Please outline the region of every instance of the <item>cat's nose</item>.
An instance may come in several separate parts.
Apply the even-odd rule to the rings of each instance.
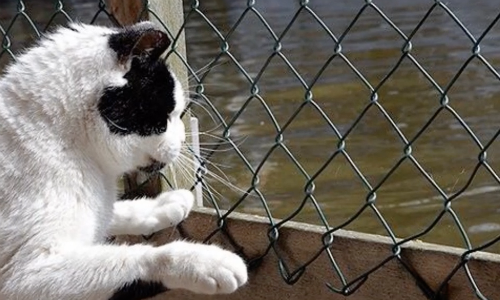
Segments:
[[[172,145],[168,147],[168,152],[173,154],[180,153],[181,149],[181,147],[182,147],[180,143],[178,145],[176,144],[177,145]]]
[[[178,142],[172,143],[168,145],[167,149],[167,153],[168,161],[171,161],[169,162],[176,160],[180,155],[182,148],[182,141],[181,143],[180,140]]]

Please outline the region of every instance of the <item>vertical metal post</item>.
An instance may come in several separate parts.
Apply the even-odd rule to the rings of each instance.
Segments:
[[[194,192],[195,198],[195,205],[199,207],[203,207],[203,199],[202,186],[201,182],[198,182],[197,177],[197,173],[199,169],[200,171],[201,165],[200,160],[201,156],[199,136],[199,128],[198,119],[194,117],[190,117],[191,139],[191,147],[194,153],[193,154],[194,158],[193,159],[193,168],[195,181],[197,182],[195,188]]]

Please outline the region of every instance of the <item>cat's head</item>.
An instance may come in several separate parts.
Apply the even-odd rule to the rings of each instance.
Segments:
[[[174,74],[165,63],[161,56],[170,45],[170,41],[166,33],[156,28],[152,23],[143,22],[122,30],[109,36],[108,47],[116,54],[115,59],[117,64],[125,66],[123,78],[127,81],[123,86],[112,86],[105,88],[98,101],[97,107],[100,116],[106,125],[105,135],[111,135],[108,139],[111,143],[113,154],[119,157],[123,164],[131,163],[130,167],[138,167],[147,171],[157,170],[175,160],[181,152],[182,145],[185,140],[185,129],[181,117],[186,105],[186,100],[181,84]]]
[[[29,88],[29,103],[36,101],[36,109],[42,114],[50,115],[49,126],[57,127],[60,132],[67,131],[66,138],[75,140],[74,144],[89,151],[89,157],[94,158],[102,165],[102,169],[113,169],[114,173],[131,171],[136,168],[157,169],[163,165],[173,162],[179,155],[185,138],[185,129],[180,117],[186,105],[184,92],[179,81],[166,64],[161,56],[171,43],[166,33],[158,29],[152,22],[142,22],[126,28],[111,28],[73,23],[69,28],[62,28],[42,39],[37,47],[19,57],[18,62],[11,67],[8,77],[24,76],[30,72],[35,78],[13,78],[20,82],[35,82]]]

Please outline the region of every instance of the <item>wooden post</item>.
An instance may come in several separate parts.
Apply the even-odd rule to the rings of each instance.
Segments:
[[[150,10],[155,12],[159,19],[153,16],[148,16],[147,11],[145,11],[143,1],[139,0],[108,0],[108,6],[114,17],[119,21],[121,25],[127,26],[135,23],[140,19],[142,11],[147,13],[143,16],[155,23],[162,25],[161,23],[165,24],[168,31],[175,37],[180,30],[184,21],[182,0],[149,0],[149,6]],[[180,57],[186,58],[185,36],[183,30],[172,46],[176,53],[168,57],[168,62],[171,68],[181,82],[185,91],[188,88],[187,73],[185,66]]]
[[[108,5],[110,10],[119,23],[124,26],[131,25],[142,19],[146,18],[153,22],[162,26],[161,22],[166,25],[167,30],[175,37],[179,31],[183,23],[183,11],[182,0],[151,0],[148,7],[160,18],[158,19],[147,13],[143,1],[139,0],[108,0]],[[155,196],[163,190],[161,177],[158,175],[152,178],[142,172],[138,171],[131,174],[126,175],[123,182],[124,197],[129,198],[133,198],[143,196]],[[167,62],[183,86],[184,90],[187,90],[188,84],[186,67],[180,58],[186,59],[186,53],[184,32],[181,32],[178,39],[171,46],[175,52],[167,58]],[[176,188],[187,187],[192,183],[184,178],[177,178],[176,175],[175,167],[170,169],[166,169],[167,177],[174,183]],[[186,130],[189,130],[189,119],[190,115],[186,114],[185,118]],[[145,179],[149,182],[144,184]]]
[[[124,26],[133,24],[139,20],[140,15],[143,10],[144,5],[143,5],[141,0],[108,0],[108,6],[112,14],[117,20],[120,24]]]
[[[175,37],[178,33],[183,25],[184,19],[182,0],[150,0],[150,8],[159,18],[159,20],[151,15],[149,20],[161,25],[160,20]],[[188,90],[187,70],[184,64],[180,58],[186,59],[186,52],[184,31],[179,33],[179,38],[172,44],[172,48],[176,53],[169,56],[167,60],[168,64],[181,82],[184,90]]]
[[[173,41],[171,48],[173,50],[166,59],[171,71],[175,74],[182,85],[184,90],[188,92],[188,78],[187,69],[183,61],[186,61],[185,35],[183,30],[181,30],[184,20],[183,7],[182,0],[150,0],[150,9],[155,13],[158,18],[150,14],[150,21],[154,22],[161,26],[165,25],[168,31],[177,39]],[[185,174],[186,171],[181,172],[176,170],[179,166],[175,163],[172,167],[167,169],[167,177],[175,182],[176,188],[190,188],[194,182],[193,178],[186,178],[175,175],[178,174]],[[183,120],[186,128],[186,132],[191,132],[190,123],[191,114],[188,111],[184,116]],[[187,172],[191,173],[191,169]],[[187,143],[192,142],[188,140]]]
[[[161,192],[161,179],[159,175],[155,175],[151,178],[148,178],[147,175],[139,171],[124,175],[123,179],[123,198],[130,199],[137,198],[143,196],[153,197]],[[144,10],[144,6],[141,0],[108,0],[107,2],[109,9],[117,21],[123,26],[131,25],[139,21],[141,14]],[[148,182],[144,184],[143,181],[147,178]]]

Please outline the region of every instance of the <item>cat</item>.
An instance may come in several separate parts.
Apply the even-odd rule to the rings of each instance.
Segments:
[[[135,288],[149,286],[161,291],[167,289],[183,289],[202,294],[231,293],[247,282],[247,268],[240,256],[216,246],[178,240],[155,248],[149,244],[121,245],[105,243],[107,237],[120,234],[146,235],[177,224],[188,216],[194,201],[192,193],[186,190],[163,192],[155,198],[117,201],[117,177],[138,168],[153,171],[176,161],[186,137],[181,117],[187,101],[180,83],[161,57],[171,43],[166,33],[150,22],[142,22],[125,28],[112,28],[74,23],[48,34],[19,56],[6,70],[0,79],[0,300],[87,300],[128,299],[125,293],[140,294]]]

